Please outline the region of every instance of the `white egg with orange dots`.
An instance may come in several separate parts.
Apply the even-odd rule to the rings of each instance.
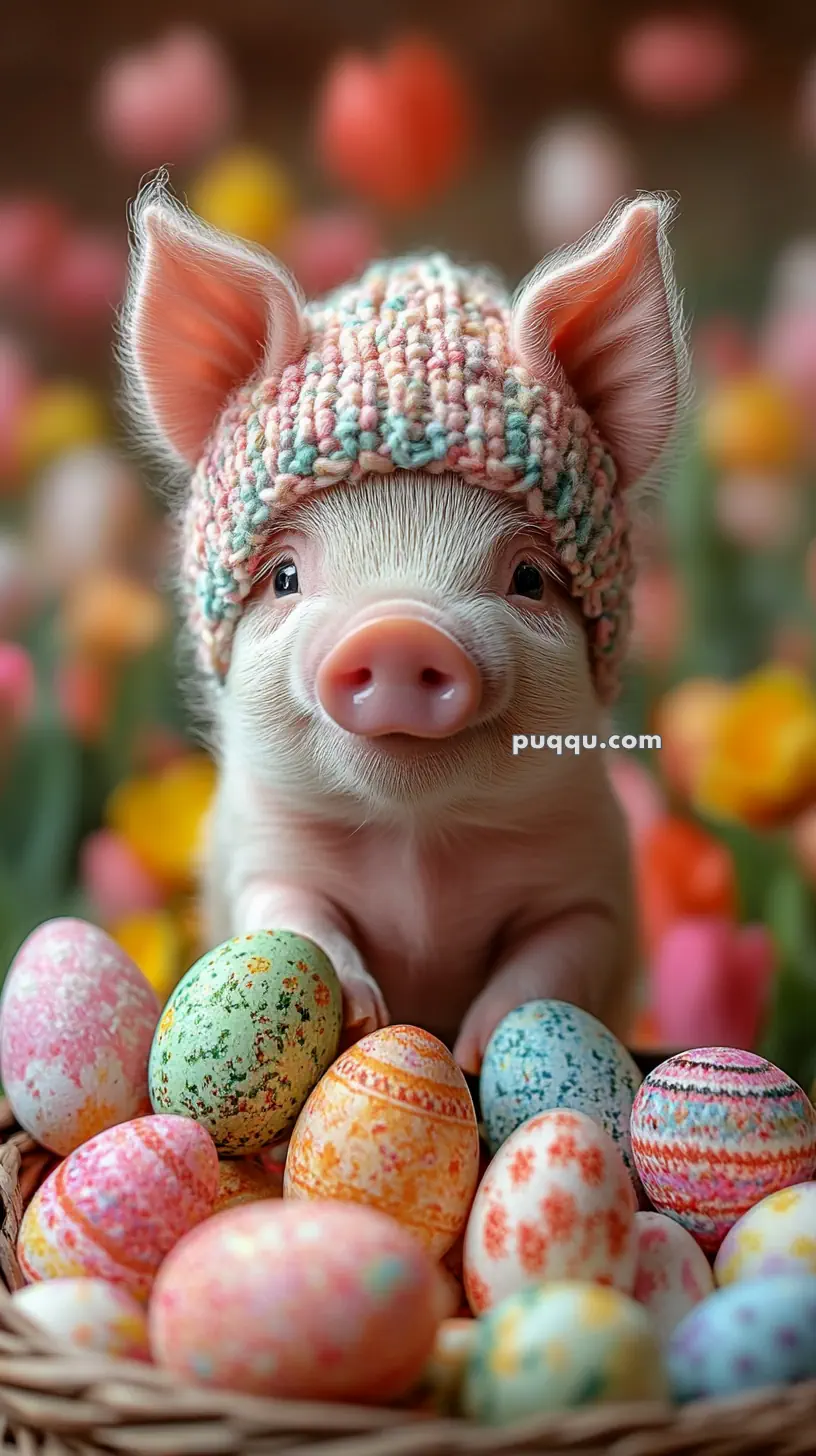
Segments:
[[[475,1109],[464,1076],[443,1044],[429,1033],[414,1026],[396,1025],[371,1033],[338,1058],[315,1087],[301,1113],[291,1137],[284,1175],[284,1199],[338,1199],[367,1204],[397,1219],[419,1239],[435,1259],[440,1259],[451,1247],[464,1227],[477,1185],[480,1151]]]
[[[72,1346],[79,1351],[93,1351],[113,1357],[131,1360],[150,1361],[150,1353],[146,1309],[124,1289],[101,1279],[80,1277],[56,1279],[25,1286],[12,1294],[12,1305],[49,1335]]]

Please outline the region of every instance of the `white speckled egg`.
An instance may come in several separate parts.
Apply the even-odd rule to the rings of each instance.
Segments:
[[[12,1294],[13,1305],[48,1334],[83,1351],[96,1351],[112,1357],[148,1361],[150,1357],[146,1310],[125,1290],[101,1279],[91,1278],[62,1278],[30,1285]]]
[[[631,1172],[633,1168],[629,1127],[632,1105],[643,1076],[628,1051],[602,1023],[580,1008],[559,1000],[535,1000],[510,1012],[498,1025],[486,1047],[480,1080],[480,1103],[490,1149],[495,1152],[517,1127],[539,1112],[559,1108],[574,1109],[595,1118],[614,1140]]]
[[[508,1298],[478,1322],[475,1343],[466,1368],[462,1392],[463,1413],[486,1425],[505,1426],[540,1413],[560,1411],[600,1403],[666,1399],[666,1375],[648,1315],[634,1300],[616,1290],[582,1282],[566,1282],[530,1288]]]
[[[720,1286],[739,1280],[801,1274],[816,1275],[816,1182],[808,1182],[777,1191],[756,1204],[733,1226],[719,1249],[714,1265],[715,1279]]]
[[[63,1156],[105,1129],[150,1112],[147,1072],[150,1048],[161,1004],[143,974],[111,937],[97,927],[78,919],[64,918],[45,922],[27,938],[11,964],[0,1005],[0,1077],[18,1123],[40,1144]]]
[[[652,1212],[639,1212],[634,1216],[637,1241],[637,1262],[634,1292],[634,1298],[647,1309],[660,1340],[665,1342],[678,1324],[692,1308],[713,1291],[714,1283],[712,1271],[707,1258],[694,1239],[682,1226],[667,1216]]]
[[[609,1284],[630,1295],[634,1284],[636,1257],[635,1215],[636,1201],[632,1183],[619,1151],[607,1133],[585,1113],[561,1110],[542,1113],[519,1127],[496,1153],[476,1194],[466,1230],[464,1254],[465,1289],[472,1311],[479,1315],[530,1284],[577,1279]]]
[[[677,1402],[739,1395],[743,1392],[816,1378],[816,1275],[791,1275],[777,1278],[740,1281],[716,1291],[697,1306],[679,1324],[667,1346],[666,1359],[672,1395]]]
[[[237,937],[208,952],[188,971],[170,997],[156,1031],[149,1066],[150,1093],[154,1111],[192,1117],[208,1129],[219,1151],[229,1156],[257,1153],[292,1127],[310,1092],[337,1055],[342,1022],[342,991],[332,964],[313,942],[284,930],[264,930]]]

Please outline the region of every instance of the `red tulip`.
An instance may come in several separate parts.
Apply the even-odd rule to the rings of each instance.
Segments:
[[[750,1051],[755,1047],[767,1008],[775,964],[775,950],[769,931],[762,925],[736,926],[726,918],[683,919],[669,929],[659,945],[651,970],[651,990],[654,1019],[662,1045],[684,1047],[705,1045],[735,1047]]]
[[[622,807],[626,818],[632,844],[640,844],[649,832],[666,814],[665,796],[653,775],[634,757],[627,753],[613,754],[607,757],[607,769],[614,792]]]
[[[733,860],[726,846],[694,822],[675,817],[667,817],[658,821],[644,835],[637,849],[636,859],[643,938],[648,953],[653,955],[668,930],[677,922],[689,918],[718,916],[732,920],[737,916],[737,888]]]

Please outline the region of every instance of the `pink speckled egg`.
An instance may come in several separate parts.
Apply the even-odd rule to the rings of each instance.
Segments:
[[[284,1199],[334,1199],[369,1204],[405,1224],[437,1260],[448,1251],[464,1227],[477,1183],[480,1153],[476,1114],[464,1076],[443,1044],[423,1029],[397,1024],[368,1035],[335,1061],[311,1093],[291,1136],[284,1177]]]
[[[635,1214],[635,1227],[637,1239],[637,1263],[634,1290],[634,1298],[647,1309],[659,1339],[663,1344],[670,1337],[678,1324],[693,1307],[714,1291],[714,1281],[711,1266],[694,1238],[677,1222],[659,1213],[644,1211]]]
[[[27,1286],[11,1295],[14,1307],[53,1338],[67,1343],[82,1351],[95,1351],[117,1358],[150,1361],[150,1355],[146,1310],[126,1290],[100,1279],[84,1278],[64,1278]]]
[[[282,1202],[250,1204],[218,1214],[184,1238],[163,1265],[156,1281],[148,1313],[154,1358],[182,1379],[254,1394],[307,1400],[387,1401],[403,1394],[417,1379],[431,1351],[440,1315],[438,1274],[429,1256],[409,1233],[386,1215],[359,1205],[316,1202],[307,1207]]]
[[[102,1131],[151,1111],[147,1082],[149,1051],[162,1007],[142,972],[110,936],[95,926],[78,919],[63,918],[44,923],[27,938],[11,965],[0,1005],[0,1077],[17,1121],[37,1142],[63,1156]]]
[[[465,1290],[472,1310],[478,1316],[528,1286],[564,1280],[579,1280],[609,1285],[631,1295],[636,1267],[635,1192],[623,1159],[611,1137],[587,1115],[571,1110],[552,1110],[532,1117],[513,1133],[496,1153],[477,1192],[465,1234],[464,1264]]]
[[[190,1119],[173,1116],[151,1116],[121,1124],[102,1133],[70,1154],[45,1180],[27,1208],[19,1232],[17,1254],[24,1277],[30,1282],[66,1277],[100,1277],[125,1288],[138,1300],[148,1297],[158,1266],[181,1237],[211,1213],[219,1190],[219,1167],[215,1145],[206,1130]]]

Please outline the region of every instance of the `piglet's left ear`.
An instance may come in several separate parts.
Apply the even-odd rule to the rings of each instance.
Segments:
[[[678,325],[675,287],[665,241],[665,211],[663,202],[650,198],[633,203],[609,219],[600,231],[569,252],[541,265],[520,288],[513,309],[513,344],[518,358],[538,381],[551,385],[586,409],[615,457],[621,486],[630,486],[646,474],[668,441],[676,419],[683,380],[683,345]]]

